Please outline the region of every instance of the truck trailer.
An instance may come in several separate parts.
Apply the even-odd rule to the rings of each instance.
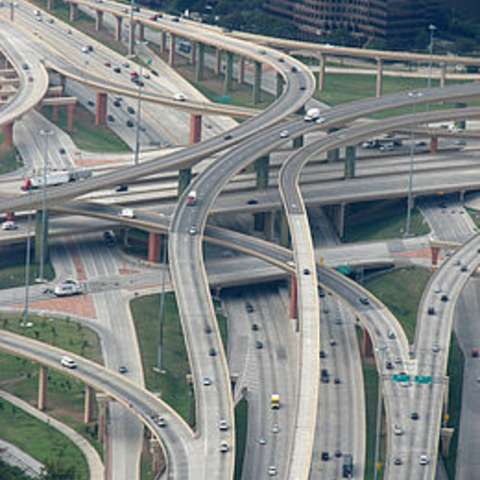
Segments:
[[[43,188],[46,179],[46,186],[56,186],[77,181],[85,180],[91,177],[93,173],[89,170],[76,170],[71,172],[65,171],[48,172],[45,179],[43,175],[26,178],[20,188],[24,191],[35,189]]]

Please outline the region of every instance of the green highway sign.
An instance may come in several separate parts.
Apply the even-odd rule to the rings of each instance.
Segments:
[[[414,379],[415,383],[422,384],[430,384],[432,381],[432,377],[430,376],[415,376]]]
[[[410,381],[410,375],[406,374],[394,374],[393,376],[393,380],[397,382],[406,382]]]

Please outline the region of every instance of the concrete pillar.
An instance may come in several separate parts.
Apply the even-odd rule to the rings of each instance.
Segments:
[[[344,173],[344,177],[350,179],[355,177],[355,167],[356,151],[356,147],[354,146],[347,146],[345,150],[345,160]]]
[[[74,3],[70,3],[69,19],[71,22],[75,22],[77,20],[78,12],[78,4]]]
[[[297,286],[297,280],[295,275],[294,274],[291,278],[290,287],[290,320],[297,319],[297,305],[298,301]]]
[[[61,95],[60,93],[59,96],[65,95],[66,86],[67,78],[65,75],[59,74],[59,79],[60,85],[62,89]]]
[[[441,70],[440,71],[440,88],[444,88],[445,86],[446,80],[447,66],[445,62],[442,62],[440,65]]]
[[[327,151],[327,160],[329,163],[338,162],[340,159],[340,152],[339,148],[335,148]],[[328,133],[333,133],[339,130],[336,128],[332,128],[330,129],[329,129]]]
[[[276,79],[276,96],[277,98],[281,96],[283,92],[284,83],[284,79],[282,75],[278,73],[277,72]]]
[[[325,72],[326,58],[324,54],[320,53],[318,58],[319,62],[319,71],[317,84],[317,88],[318,92],[322,92],[324,88],[325,76]]]
[[[304,137],[305,136],[301,135],[296,137],[293,139],[293,148],[296,149],[302,148],[304,145]]]
[[[67,132],[69,133],[73,131],[73,127],[74,115],[75,104],[71,104],[67,105]]]
[[[170,67],[174,67],[175,65],[175,53],[176,35],[172,33],[170,33],[170,43],[169,58],[168,62]]]
[[[373,356],[373,345],[370,337],[367,330],[363,327],[363,352],[364,358],[368,358]]]
[[[103,443],[105,439],[105,431],[106,429],[108,397],[104,394],[97,393],[97,400],[99,409],[98,424],[98,442]]]
[[[255,163],[256,177],[256,189],[267,189],[269,184],[269,155],[260,157]]]
[[[4,124],[3,131],[5,138],[4,143],[5,141],[5,146],[9,148],[13,147],[14,143],[13,142],[13,122],[5,125]]]
[[[178,196],[180,196],[186,189],[190,183],[191,181],[191,168],[187,168],[183,169],[180,169],[179,172],[178,192]]]
[[[283,209],[282,209],[281,213],[280,222],[280,245],[286,248],[289,248],[291,243],[290,232],[287,218],[285,213]]]
[[[154,263],[160,263],[161,259],[162,235],[158,233],[150,232],[149,234],[148,257],[148,261]]]
[[[166,53],[167,49],[167,36],[166,32],[162,31],[160,33],[160,53],[162,54]]]
[[[215,58],[215,62],[214,71],[215,75],[219,75],[221,73],[222,55],[222,50],[219,48],[217,48]]]
[[[144,40],[145,42],[145,25],[142,23],[138,22],[138,40],[143,42]]]
[[[107,121],[107,93],[103,92],[96,92],[96,107],[95,124],[97,127],[101,125],[106,125]]]
[[[15,212],[11,211],[7,211],[6,214],[6,221],[14,221],[15,217]]]
[[[84,414],[84,424],[88,424],[92,422],[94,418],[94,392],[93,388],[86,384],[85,389]]]
[[[100,10],[96,10],[95,15],[95,27],[96,31],[100,31],[102,29],[103,25],[103,16],[104,12]]]
[[[431,252],[431,267],[432,269],[436,269],[438,267],[438,263],[440,250],[438,247],[431,246],[430,248]]]
[[[273,211],[268,211],[270,212],[265,212],[265,216],[264,221],[265,221],[264,230],[265,236],[267,240],[272,241],[275,235],[275,212]]]
[[[199,143],[201,140],[202,124],[202,115],[196,114],[191,114],[190,117],[190,143],[192,144]]]
[[[333,214],[334,224],[338,234],[340,238],[343,238],[345,233],[344,231],[345,229],[345,214],[346,206],[343,202],[342,204],[333,206]]]
[[[47,0],[47,10],[51,11],[52,10],[55,8],[55,1],[53,0]]]
[[[150,453],[152,457],[152,471],[155,473],[159,471],[161,467],[162,453],[162,451],[161,446],[159,442],[156,438],[152,437],[150,440]]]
[[[253,104],[257,104],[261,102],[261,95],[262,73],[262,64],[256,60],[254,70],[253,98]]]
[[[49,244],[48,240],[49,236],[49,217],[48,210],[46,210],[45,215],[46,215],[45,222],[45,236],[42,235],[43,231],[43,227],[42,210],[37,210],[35,220],[36,218],[35,231],[35,261],[38,265],[41,261],[42,253],[42,243],[43,245],[43,254],[44,264],[48,261],[49,257]]]
[[[435,155],[437,154],[438,144],[438,138],[436,137],[431,137],[430,142],[430,153],[431,155]]]
[[[454,429],[450,427],[442,427],[441,430],[440,434],[441,438],[441,448],[442,456],[445,458],[449,457],[451,442],[454,432]]]
[[[48,379],[48,368],[44,366],[40,366],[39,379],[38,402],[38,409],[42,411],[46,410],[47,406],[47,401]]]
[[[233,84],[233,60],[234,56],[232,52],[226,52],[226,64],[224,82],[224,92],[225,94],[229,94],[231,92]]]
[[[197,48],[198,42],[194,41],[192,41],[191,44],[190,60],[190,64],[193,65],[197,64],[196,63],[197,55]]]
[[[59,119],[59,106],[57,105],[52,105],[52,121],[56,123]]]
[[[383,61],[379,56],[377,59],[377,64],[376,85],[376,96],[377,98],[382,96],[383,84]]]
[[[197,49],[197,58],[195,72],[195,77],[197,82],[199,82],[203,81],[204,77],[205,59],[205,44],[201,43],[199,43]]]
[[[243,84],[244,83],[245,75],[245,58],[243,57],[239,57],[238,66],[237,65],[238,71],[238,82],[239,84]]]
[[[121,41],[122,39],[122,29],[123,17],[119,16],[117,16],[115,17],[116,21],[115,32],[115,37],[117,41]]]
[[[265,229],[266,219],[265,212],[257,212],[259,213],[254,213],[254,230],[259,232],[263,232]]]

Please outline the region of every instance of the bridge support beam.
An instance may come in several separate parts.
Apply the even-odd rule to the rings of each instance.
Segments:
[[[298,296],[297,289],[297,280],[295,275],[292,275],[290,283],[290,319],[292,320],[296,320],[297,318]]]
[[[78,14],[78,4],[74,3],[70,3],[69,18],[69,19],[71,22],[75,22],[77,20]]]
[[[86,384],[85,389],[84,412],[84,424],[88,424],[92,422],[94,418],[94,392],[93,388]]]
[[[441,442],[441,452],[443,457],[446,458],[449,456],[451,443],[452,438],[454,433],[454,429],[450,427],[442,427],[441,430],[440,434]]]
[[[38,403],[38,409],[42,411],[46,410],[47,406],[47,402],[48,380],[48,368],[44,366],[40,366],[39,377]]]
[[[287,218],[284,210],[282,209],[281,213],[280,222],[280,245],[286,248],[290,248],[291,244],[291,240],[289,227]]]
[[[221,72],[222,62],[222,49],[218,48],[216,49],[215,58],[214,71],[215,75],[219,76]]]
[[[245,79],[245,58],[243,57],[239,57],[237,68],[238,68],[238,82],[239,84],[243,84]]]
[[[183,169],[179,170],[178,193],[178,197],[179,196],[186,190],[189,185],[191,181],[191,168],[187,168]]]
[[[319,70],[317,84],[317,90],[318,92],[322,92],[324,88],[325,78],[325,71],[326,59],[324,54],[320,53],[318,58],[319,66]]]
[[[175,49],[176,39],[176,35],[172,33],[170,33],[170,43],[169,58],[168,62],[170,67],[174,67],[175,65],[176,53]]]
[[[119,16],[116,16],[115,18],[116,22],[115,27],[115,37],[117,41],[121,41],[122,39],[122,29],[123,17]]]
[[[255,61],[254,68],[254,73],[253,96],[253,104],[257,104],[261,102],[261,96],[262,74],[262,65],[259,61]]]
[[[55,8],[55,0],[47,0],[47,10],[51,11],[52,10]]]
[[[195,77],[197,82],[200,82],[204,80],[205,57],[205,44],[201,43],[198,43],[198,46],[196,50],[197,54],[196,66],[195,71]]]
[[[347,146],[345,150],[345,158],[344,175],[345,179],[350,179],[355,177],[355,168],[356,150],[356,146]]]
[[[95,21],[95,29],[96,31],[100,31],[102,29],[103,25],[103,15],[104,15],[103,11],[99,10],[96,10]]]
[[[149,234],[148,257],[148,261],[152,263],[160,263],[161,259],[162,241],[162,235],[154,232],[150,232]]]
[[[268,155],[260,157],[255,163],[256,177],[256,189],[267,189],[269,184],[269,161],[270,159]]]
[[[226,51],[226,62],[224,82],[224,92],[225,94],[229,94],[232,90],[233,86],[233,63],[234,57],[233,53],[228,51],[227,53]]]
[[[190,143],[192,144],[199,143],[201,140],[202,126],[202,115],[196,114],[191,114],[190,117]]]
[[[430,153],[431,155],[435,155],[437,154],[438,146],[438,137],[431,137],[430,140]]]
[[[107,121],[107,93],[103,92],[96,92],[96,107],[95,124],[97,127],[101,125],[106,125]]]
[[[67,106],[67,132],[69,133],[73,131],[74,114],[75,104],[70,104],[68,105]]]
[[[440,65],[440,88],[445,88],[447,70],[447,66],[445,62],[442,62]]]
[[[5,138],[4,143],[5,141],[5,146],[9,148],[13,147],[14,144],[13,139],[13,122],[8,124],[7,124],[3,127],[3,131]]]
[[[48,210],[45,211],[45,221],[43,219],[42,210],[36,210],[35,239],[35,261],[38,265],[42,260],[42,253],[43,255],[44,266],[49,258],[49,217]],[[43,221],[45,222],[45,236],[43,236]]]
[[[382,58],[379,57],[376,59],[377,63],[376,86],[376,97],[378,98],[382,96],[383,86],[383,62]]]
[[[365,328],[363,328],[363,354],[364,358],[369,358],[373,356],[373,345],[370,336]]]
[[[304,145],[304,137],[305,136],[301,135],[294,138],[292,144],[294,149],[298,149],[303,147]]]
[[[278,73],[277,72],[276,79],[276,96],[277,98],[281,96],[283,92],[284,84],[284,78]]]

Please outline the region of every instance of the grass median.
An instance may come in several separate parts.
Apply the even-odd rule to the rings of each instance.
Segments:
[[[19,154],[15,147],[10,147],[6,146],[5,141],[5,135],[2,133],[0,133],[0,175],[15,171],[23,165],[23,163]]]

